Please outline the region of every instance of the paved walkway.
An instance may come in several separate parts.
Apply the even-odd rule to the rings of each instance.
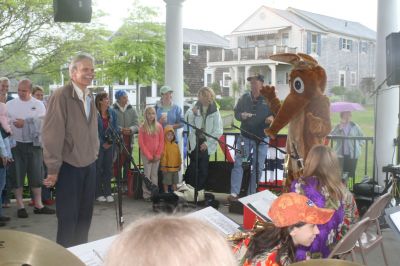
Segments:
[[[27,219],[21,219],[16,217],[16,206],[13,202],[10,208],[4,210],[5,215],[9,216],[13,219],[5,226],[0,229],[10,229],[27,232],[39,235],[54,241],[56,240],[57,220],[55,215],[39,215],[33,213],[33,207],[26,206],[29,216]],[[117,234],[116,203],[96,203],[91,227],[89,235],[89,241],[93,241]],[[135,220],[144,216],[149,216],[155,214],[152,209],[152,204],[141,200],[135,200],[123,197],[123,214],[125,226]],[[384,243],[385,249],[389,258],[389,266],[400,266],[399,260],[400,248],[400,237],[390,229],[383,229],[384,239]],[[377,266],[384,265],[382,254],[378,246],[367,255],[369,266]],[[219,211],[226,215],[238,223],[242,225],[242,215],[234,214],[229,213],[227,207],[220,203]],[[217,198],[223,203],[227,195],[223,194],[216,194]],[[0,241],[1,239],[1,230],[0,231]],[[357,262],[361,262],[360,258]]]

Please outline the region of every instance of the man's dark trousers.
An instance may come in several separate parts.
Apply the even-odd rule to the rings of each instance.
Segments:
[[[58,175],[58,180],[56,186],[56,210],[58,221],[57,243],[65,247],[69,247],[88,242],[88,234],[91,222],[93,210],[93,206],[95,197],[96,179],[96,164],[95,162],[85,167],[75,167],[65,162],[63,162]]]

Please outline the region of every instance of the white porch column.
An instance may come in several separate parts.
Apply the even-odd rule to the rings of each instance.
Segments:
[[[234,82],[239,85],[238,82],[238,67],[236,66],[234,66],[230,68],[231,84],[229,90],[229,96],[233,95],[234,94],[232,86],[232,82]]]
[[[392,162],[393,147],[393,139],[397,137],[397,130],[399,106],[399,89],[397,88],[388,89],[385,83],[376,96],[375,101],[376,105],[375,109],[376,113],[375,142],[375,154],[376,158],[375,171],[375,178],[377,177],[380,184],[383,184],[385,176],[382,171],[382,167],[390,163],[397,163],[394,161]],[[393,32],[398,32],[400,29],[400,2],[397,0],[378,0],[377,29],[376,65],[376,87],[386,79],[386,36]]]
[[[151,97],[157,97],[157,85],[156,81],[152,81],[151,90]]]
[[[166,4],[166,37],[165,70],[165,84],[170,86],[174,90],[173,97],[173,102],[179,106],[183,109],[183,41],[182,18],[182,3],[186,0],[163,0]]]
[[[276,86],[276,65],[274,64],[269,64],[268,66],[271,72],[271,84],[272,86]]]

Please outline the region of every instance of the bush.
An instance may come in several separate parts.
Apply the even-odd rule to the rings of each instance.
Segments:
[[[354,89],[346,91],[345,96],[346,101],[352,102],[363,103],[365,102],[365,98],[362,93],[359,89]]]
[[[334,86],[336,87],[332,87],[330,90],[331,93],[337,96],[344,95],[346,93],[347,89],[345,87],[339,86]]]
[[[232,97],[223,97],[220,99],[216,99],[216,100],[219,105],[221,110],[232,110],[234,107],[234,98]]]

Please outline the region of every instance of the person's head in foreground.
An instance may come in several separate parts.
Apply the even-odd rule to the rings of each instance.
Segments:
[[[310,200],[305,196],[295,193],[284,193],[273,202],[269,210],[268,214],[273,223],[264,223],[263,228],[255,233],[250,242],[244,258],[244,265],[250,265],[258,261],[270,261],[271,265],[286,265],[295,261],[295,250],[297,245],[310,246],[315,238],[319,233],[318,224],[325,224],[330,220],[335,210],[319,208]]]
[[[152,265],[175,266],[234,266],[236,263],[231,250],[226,240],[213,228],[209,225],[199,220],[187,217],[161,216],[156,216],[149,218],[141,219],[131,224],[122,232],[112,244],[105,261],[105,266],[148,266]]]

